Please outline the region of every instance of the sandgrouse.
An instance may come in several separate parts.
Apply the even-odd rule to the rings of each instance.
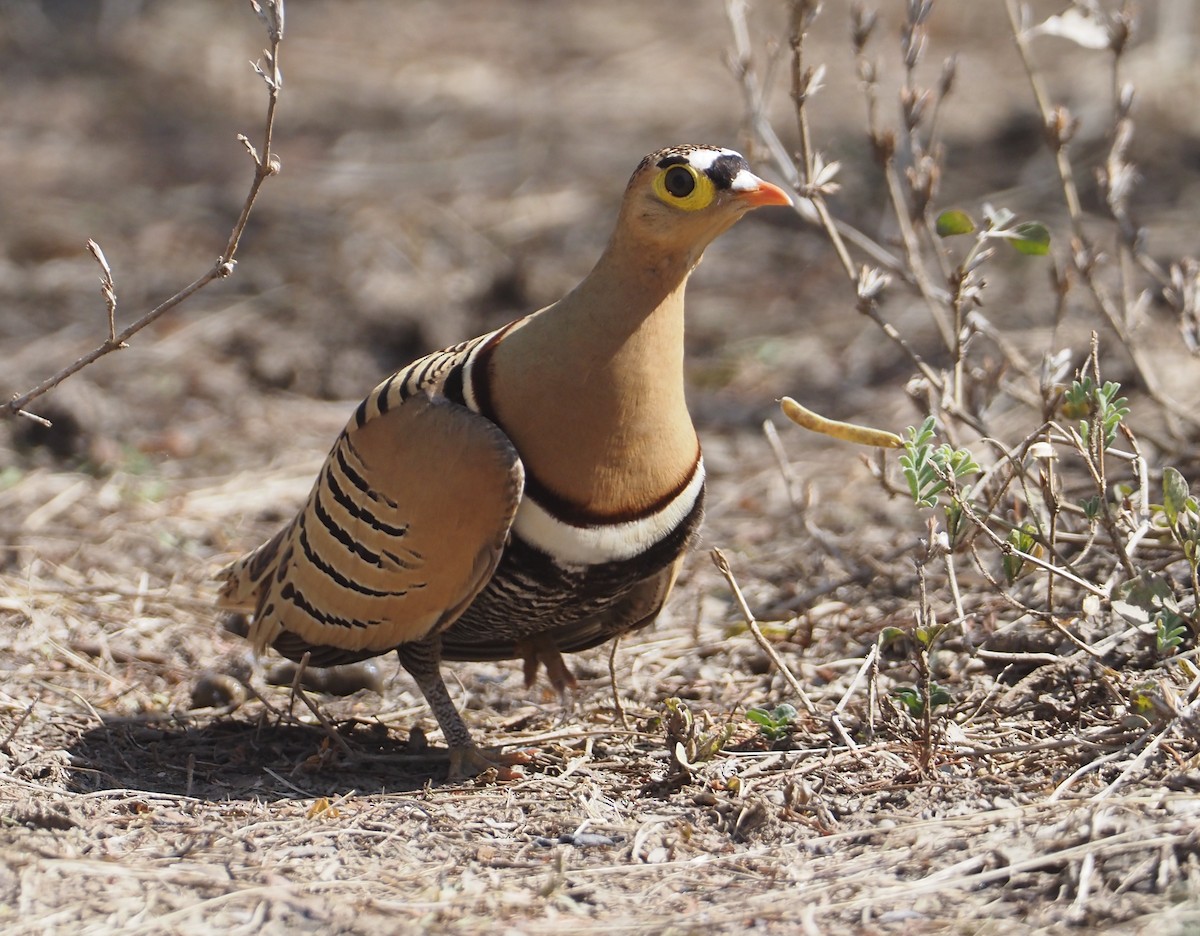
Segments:
[[[755,176],[740,153],[711,146],[686,145],[662,150],[643,158],[628,183],[612,238],[591,273],[562,300],[499,329],[419,359],[380,384],[363,400],[336,441],[300,513],[271,539],[221,572],[220,604],[253,613],[249,636],[255,645],[323,667],[395,651],[423,693],[450,746],[452,777],[477,773],[489,764],[454,705],[441,676],[440,661],[523,659],[529,684],[542,664],[558,690],[575,683],[560,654],[593,647],[652,622],[662,608],[702,516],[705,476],[699,443],[684,400],[684,285],[708,244],[753,207],[791,204],[784,190]]]

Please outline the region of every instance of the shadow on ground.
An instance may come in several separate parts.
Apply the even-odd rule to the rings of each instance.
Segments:
[[[192,725],[112,719],[85,732],[69,750],[73,764],[71,787],[78,792],[129,789],[206,799],[271,801],[301,797],[412,792],[445,780],[448,762],[444,748],[429,748],[416,753],[409,742],[392,739],[382,726],[354,723],[337,726],[350,755],[334,743],[321,728],[295,724],[275,724],[267,719],[224,718]]]

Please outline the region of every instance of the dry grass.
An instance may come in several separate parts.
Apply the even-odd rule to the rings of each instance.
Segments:
[[[243,243],[239,273],[44,399],[63,432],[51,438],[0,425],[0,797],[0,929],[6,933],[381,932],[864,932],[1192,932],[1200,927],[1200,759],[1194,641],[1169,660],[1110,612],[1071,626],[1083,650],[1054,627],[1029,624],[983,582],[964,575],[969,621],[925,660],[954,699],[925,727],[891,697],[917,679],[912,647],[876,642],[885,626],[911,627],[920,609],[921,515],[883,491],[847,449],[778,425],[787,481],[761,423],[785,391],[831,415],[895,427],[920,420],[901,390],[912,364],[858,316],[825,239],[791,218],[752,218],[715,248],[692,286],[690,377],[711,479],[706,536],[657,628],[619,646],[615,698],[606,649],[580,656],[581,689],[568,712],[551,696],[524,690],[515,664],[456,666],[452,690],[481,739],[537,751],[524,780],[446,785],[433,722],[414,687],[388,660],[383,694],[310,695],[339,740],[217,624],[209,575],[226,559],[271,531],[299,502],[350,404],[389,368],[552,298],[591,264],[628,171],[644,151],[686,138],[741,145],[742,90],[718,63],[730,41],[720,4],[697,5],[681,35],[675,3],[553,4],[500,13],[474,0],[437,4],[293,4],[277,140],[285,171],[267,186]],[[114,269],[120,311],[151,307],[217,254],[244,195],[245,158],[232,139],[261,122],[261,89],[243,67],[261,42],[253,19],[198,2],[65,15],[47,3],[11,4],[0,149],[0,213],[30,219],[0,232],[0,324],[6,388],[22,390],[103,337],[107,322],[83,241],[96,237]],[[933,40],[961,50],[959,87],[947,110],[950,199],[996,197],[1019,209],[1048,203],[1019,64],[998,33],[947,7]],[[872,178],[844,21],[826,11],[808,53],[830,63],[830,89],[809,115],[844,166],[838,214],[873,232],[886,194]],[[1200,132],[1175,120],[1152,83],[1145,88],[1143,207],[1152,244],[1195,253],[1198,238],[1173,204],[1198,184],[1194,169],[1163,141]],[[1028,353],[1090,330],[1077,311],[1052,329],[1042,271],[1005,266],[995,294]],[[707,548],[721,546],[763,632],[816,707],[810,715],[752,636]],[[1096,94],[1095,77],[1069,49],[1046,80],[1082,107]],[[922,304],[896,295],[884,311],[926,355],[937,347]],[[772,746],[744,714],[785,700],[802,709],[786,743]],[[245,683],[246,702],[193,709],[193,689],[206,673]],[[1195,377],[1169,356],[1162,373],[1178,400],[1195,401]],[[1174,460],[1196,484],[1195,438],[1175,442]],[[1105,363],[1136,392],[1131,368],[1117,359]],[[936,590],[931,604],[949,619],[953,598]],[[705,742],[729,731],[720,753],[704,759]],[[787,99],[770,103],[777,121],[790,118]],[[691,722],[663,705],[679,698]]]

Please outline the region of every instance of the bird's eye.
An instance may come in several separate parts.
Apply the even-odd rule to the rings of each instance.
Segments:
[[[695,174],[682,166],[673,166],[666,171],[663,182],[667,192],[677,198],[685,198],[694,191],[696,185]]]
[[[716,196],[715,185],[708,174],[689,164],[674,163],[660,169],[653,177],[652,188],[658,199],[672,209],[690,212],[704,210],[712,204]]]

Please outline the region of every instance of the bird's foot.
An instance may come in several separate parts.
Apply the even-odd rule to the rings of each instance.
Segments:
[[[553,640],[549,635],[540,635],[519,643],[517,647],[523,658],[523,666],[525,685],[527,689],[532,687],[536,681],[539,667],[544,666],[551,685],[561,697],[565,697],[567,689],[578,689],[578,682],[564,660]]]
[[[450,765],[447,779],[453,781],[473,778],[487,775],[497,780],[506,781],[524,778],[522,766],[532,763],[534,758],[530,751],[520,750],[502,753],[497,749],[483,749],[473,744],[450,747]]]

